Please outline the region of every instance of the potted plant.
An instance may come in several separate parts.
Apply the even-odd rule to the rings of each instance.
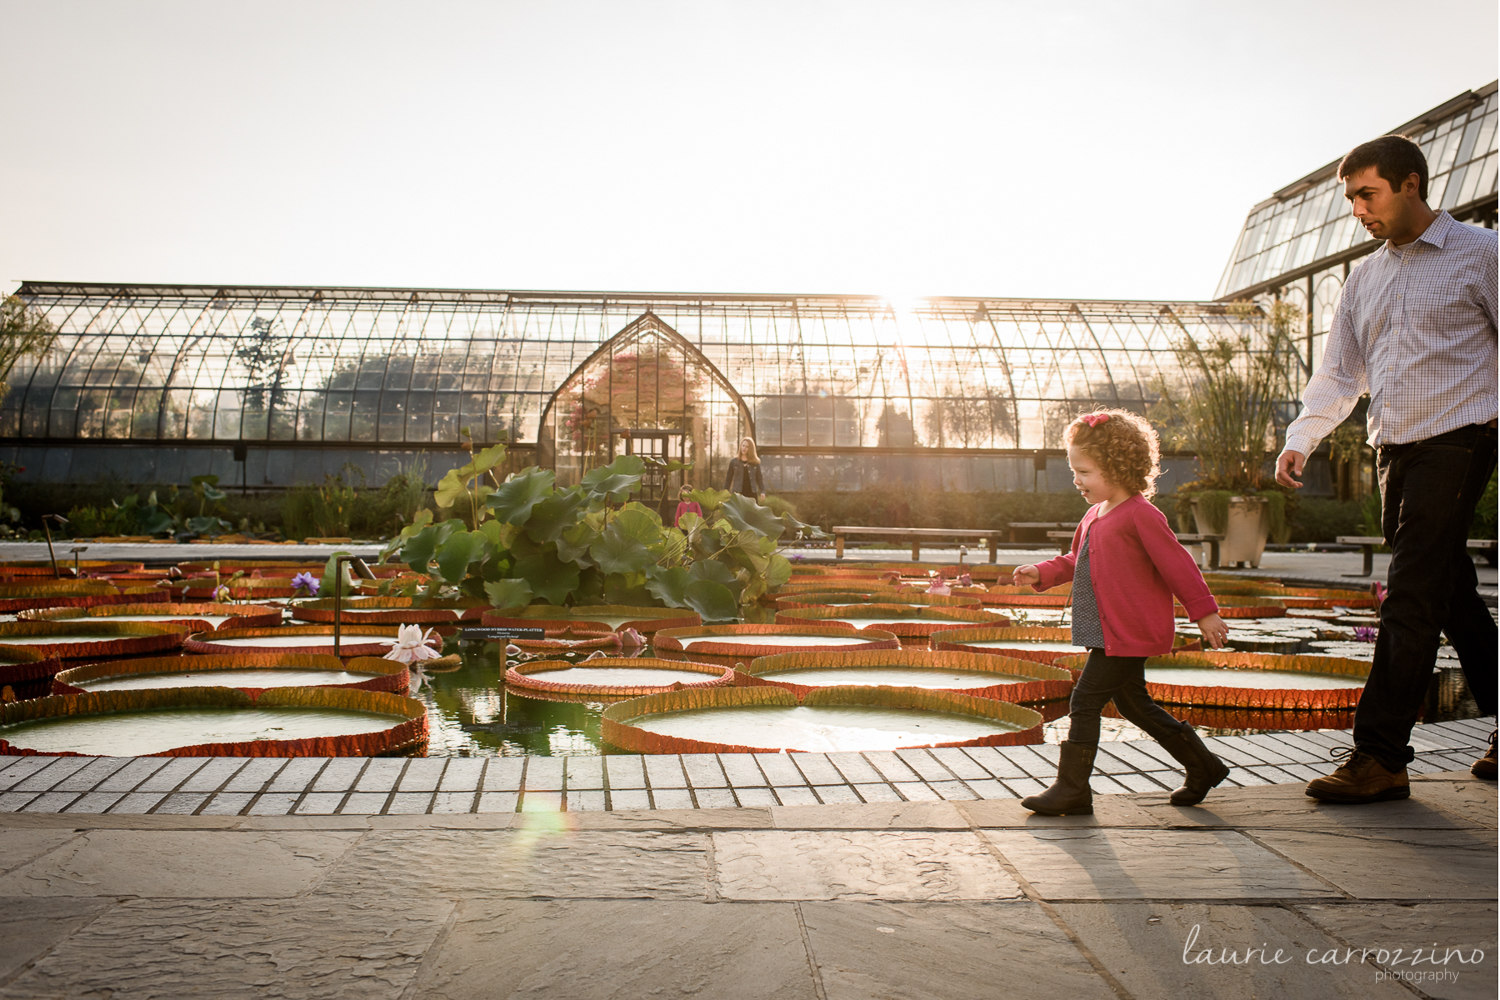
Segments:
[[[1164,427],[1164,438],[1172,445],[1197,453],[1200,477],[1177,491],[1179,522],[1191,518],[1191,531],[1225,535],[1220,547],[1220,563],[1258,567],[1268,538],[1287,539],[1287,493],[1275,488],[1269,462],[1278,446],[1277,409],[1296,395],[1291,374],[1302,363],[1290,334],[1299,326],[1303,313],[1291,305],[1275,301],[1267,312],[1251,302],[1231,303],[1227,314],[1236,322],[1204,338],[1194,338],[1172,313],[1166,313],[1181,331],[1174,348],[1181,370],[1175,378],[1157,377],[1159,399],[1153,414]]]

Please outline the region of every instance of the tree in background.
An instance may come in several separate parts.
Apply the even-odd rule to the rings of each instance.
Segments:
[[[31,307],[19,297],[14,295],[6,297],[0,305],[0,399],[8,389],[7,380],[15,364],[24,357],[41,358],[52,343],[56,333],[56,327],[50,322],[42,311]]]

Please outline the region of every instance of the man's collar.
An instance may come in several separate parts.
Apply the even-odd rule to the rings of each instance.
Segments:
[[[1414,243],[1421,241],[1434,246],[1439,249],[1443,248],[1447,237],[1456,223],[1448,212],[1440,210],[1424,232],[1404,247],[1409,247]],[[1404,248],[1394,250],[1398,254],[1404,252]],[[1387,240],[1387,249],[1393,249]]]

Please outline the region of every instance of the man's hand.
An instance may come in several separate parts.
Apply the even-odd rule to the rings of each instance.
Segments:
[[[1303,471],[1306,458],[1303,454],[1295,451],[1288,450],[1282,452],[1278,457],[1276,468],[1276,480],[1280,485],[1300,489],[1304,485],[1300,481]]]
[[[1013,586],[1023,586],[1034,585],[1040,581],[1040,572],[1036,566],[1028,564],[1017,567],[1013,573]]]

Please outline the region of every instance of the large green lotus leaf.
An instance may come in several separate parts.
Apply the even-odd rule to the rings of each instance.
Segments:
[[[532,508],[531,516],[526,523],[526,533],[533,540],[539,543],[556,542],[563,532],[575,525],[588,502],[587,496],[580,490],[568,490],[541,501]]]
[[[655,567],[648,570],[648,578],[645,587],[648,592],[669,606],[676,607],[687,607],[686,592],[693,579],[687,569],[679,567],[667,569]]]
[[[771,538],[775,539],[780,537],[784,529],[782,522],[769,508],[761,506],[752,499],[743,495],[734,494],[724,501],[721,511],[726,521],[737,531],[752,530]]]
[[[612,501],[622,501],[639,488],[642,475],[645,469],[645,462],[637,455],[624,455],[608,465],[592,470],[583,477],[582,486],[589,494]]]
[[[599,539],[600,533],[585,523],[578,523],[562,532],[556,543],[557,554],[565,562],[592,562],[588,553],[589,547]]]
[[[349,595],[351,591],[348,583],[349,569],[347,563],[343,564],[343,574],[338,574],[338,560],[349,555],[348,551],[340,550],[330,555],[325,565],[324,570],[320,578],[316,596],[323,598],[343,597]]]
[[[458,470],[454,469],[447,472],[440,480],[434,492],[434,502],[441,508],[450,508],[469,495],[465,483]]]
[[[515,577],[523,580],[528,584],[535,595],[543,598],[555,605],[562,605],[570,594],[579,588],[580,579],[578,567],[574,564],[561,562],[550,550],[543,550],[537,554],[518,559],[514,568]]]
[[[620,514],[631,511],[637,512],[646,516],[654,525],[661,526],[663,521],[659,511],[638,501],[630,501],[621,508]]]
[[[637,607],[653,607],[656,603],[646,586],[644,575],[639,573],[625,574],[612,574],[605,579],[604,599],[607,604]]]
[[[617,525],[611,524],[590,547],[589,553],[605,574],[642,572],[655,563],[645,545],[621,531]]]
[[[150,535],[157,535],[171,530],[175,524],[175,518],[169,513],[154,507],[146,507],[137,512],[137,529],[139,534]]]
[[[617,527],[623,533],[647,545],[659,541],[663,531],[659,517],[654,517],[638,504],[630,504],[620,511],[610,523]]]
[[[687,606],[698,613],[705,622],[732,620],[738,619],[739,612],[738,602],[734,594],[722,584],[706,580],[698,579],[689,584],[685,590],[684,597]]]
[[[686,553],[687,545],[686,537],[679,531],[671,529],[662,530],[657,544],[648,546],[659,561],[664,561],[669,564],[676,563],[680,561]]]
[[[676,526],[684,532],[691,533],[705,522],[700,515],[692,511],[688,511],[683,513]]]
[[[439,547],[436,554],[436,562],[439,573],[446,582],[458,585],[468,574],[469,565],[484,558],[487,552],[493,553],[493,547],[484,533],[477,531],[454,531]]]
[[[689,571],[693,581],[714,582],[731,591],[731,595],[737,603],[744,588],[744,583],[730,566],[715,559],[706,559],[695,561]]]
[[[778,554],[772,554],[769,559],[769,564],[765,572],[765,576],[768,588],[778,587],[788,582],[792,575],[792,565],[785,557]]]
[[[522,524],[530,517],[534,507],[554,494],[555,472],[532,467],[514,474],[488,497],[486,502],[496,518],[510,524]]]
[[[734,494],[728,491],[709,488],[689,491],[688,498],[698,503],[706,514],[711,513]]]
[[[500,608],[521,607],[530,603],[534,596],[531,586],[526,580],[513,578],[508,578],[484,584],[484,593],[494,607]]]
[[[410,537],[400,552],[399,559],[415,572],[426,575],[429,571],[429,563],[441,542],[462,526],[462,522],[455,520],[447,520],[436,524],[428,525]]]

